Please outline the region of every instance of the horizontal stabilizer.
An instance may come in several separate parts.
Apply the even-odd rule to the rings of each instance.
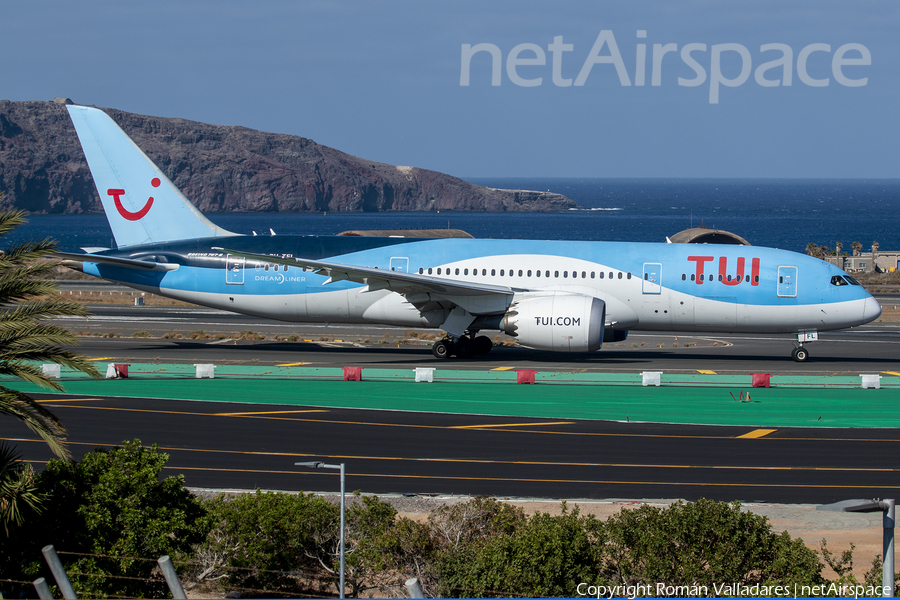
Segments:
[[[60,252],[54,252],[52,256],[65,260],[113,265],[119,267],[149,271],[173,271],[178,269],[180,265],[172,263],[162,263],[113,257],[100,255],[80,254]]]

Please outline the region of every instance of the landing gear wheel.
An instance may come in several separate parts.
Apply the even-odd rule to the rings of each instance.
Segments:
[[[441,359],[449,359],[453,353],[453,347],[452,343],[446,340],[440,340],[435,342],[432,348],[433,357]]]
[[[792,355],[793,360],[797,362],[806,362],[809,357],[809,353],[804,347],[798,347],[793,350]]]
[[[476,354],[486,354],[490,352],[492,348],[493,344],[490,338],[486,336],[477,336],[473,341]]]
[[[469,337],[460,337],[455,346],[455,353],[458,358],[463,359],[469,359],[473,357],[476,351],[475,343]]]

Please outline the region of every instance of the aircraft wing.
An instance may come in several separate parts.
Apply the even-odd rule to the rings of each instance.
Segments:
[[[511,297],[515,292],[523,290],[506,286],[478,283],[448,279],[426,275],[392,271],[381,269],[291,257],[285,258],[244,252],[214,246],[215,250],[257,261],[303,267],[330,278],[325,284],[337,281],[345,280],[367,285],[370,291],[386,289],[403,294],[422,292],[438,295],[445,298],[483,296],[498,296]]]
[[[112,265],[125,268],[153,271],[173,271],[178,269],[180,265],[171,263],[163,263],[114,257],[100,255],[68,253],[64,252],[53,252],[52,255],[63,260],[68,260]]]

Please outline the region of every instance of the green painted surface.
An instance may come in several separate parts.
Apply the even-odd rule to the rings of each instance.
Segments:
[[[68,393],[89,396],[126,396],[194,400],[495,415],[557,419],[579,419],[732,425],[757,427],[815,426],[822,427],[900,427],[900,377],[883,376],[880,390],[860,388],[860,377],[772,377],[774,388],[750,388],[750,376],[690,375],[662,375],[662,387],[642,387],[640,374],[559,373],[538,372],[536,385],[516,385],[516,371],[456,371],[437,369],[434,383],[414,383],[414,370],[363,368],[363,382],[343,382],[341,368],[216,366],[216,379],[195,379],[193,365],[131,365],[129,379],[92,380],[79,374],[63,372],[62,382]],[[27,392],[45,391],[35,386],[7,379],[2,384]],[[742,393],[750,393],[751,401],[738,401]]]

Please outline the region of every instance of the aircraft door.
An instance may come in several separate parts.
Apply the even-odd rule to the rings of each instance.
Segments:
[[[643,294],[661,294],[661,263],[644,263],[643,268],[643,275],[642,290]]]
[[[391,271],[406,273],[408,273],[409,258],[405,257],[391,257],[390,262],[390,267]]]
[[[244,271],[245,259],[242,257],[236,257],[230,254],[226,254],[226,284],[235,285],[244,285]]]
[[[777,293],[778,297],[797,297],[797,286],[798,268],[795,266],[778,266]]]

